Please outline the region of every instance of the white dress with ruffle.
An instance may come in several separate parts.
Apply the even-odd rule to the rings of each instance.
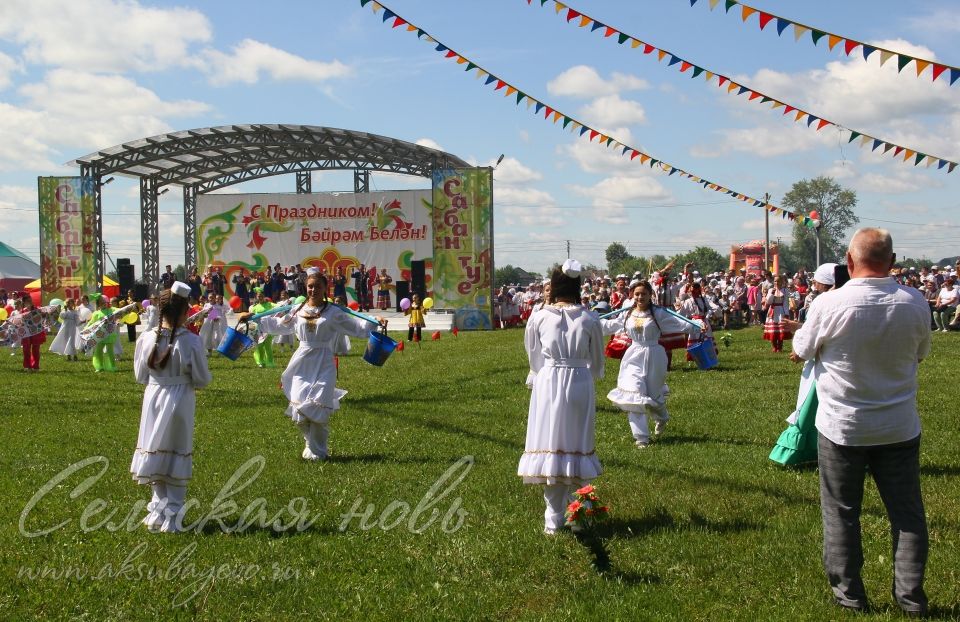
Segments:
[[[170,356],[164,368],[149,369],[148,359],[158,341],[157,330],[142,333],[136,343],[134,354],[134,370],[136,381],[146,385],[143,401],[137,445],[131,465],[132,477],[140,484],[159,482],[185,487],[192,474],[192,461],[195,406],[195,389],[207,386],[212,379],[207,363],[206,354],[199,337],[186,329],[178,328]],[[169,342],[170,329],[161,329],[156,359],[160,359]]]
[[[632,341],[621,361],[616,387],[607,394],[607,398],[623,411],[630,413],[650,414],[662,420],[667,420],[666,399],[670,391],[665,383],[668,366],[666,351],[658,342],[662,333],[679,333],[698,334],[698,329],[687,322],[676,317],[659,307],[653,307],[653,311],[641,311],[637,309],[626,312],[626,317],[603,320],[605,332],[625,330]],[[656,313],[656,321],[650,313]]]
[[[375,327],[371,322],[355,317],[330,304],[321,314],[316,306],[305,305],[297,315],[268,316],[260,320],[260,331],[266,334],[294,334],[300,342],[281,378],[282,389],[289,402],[285,414],[298,424],[308,420],[318,423],[326,423],[332,413],[339,409],[340,400],[347,392],[336,387],[336,369],[334,361],[334,349],[343,336],[366,337]]]
[[[519,462],[518,473],[526,484],[554,484],[580,485],[591,481],[602,473],[602,467],[595,453],[595,396],[594,381],[604,375],[603,338],[599,321],[584,306],[546,306],[531,316],[525,336],[525,344],[531,370],[535,375],[529,406],[525,450]]]
[[[78,312],[74,310],[62,310],[59,315],[59,319],[61,323],[61,327],[51,345],[49,351],[56,354],[68,356],[73,356],[77,354],[76,336],[77,334]]]

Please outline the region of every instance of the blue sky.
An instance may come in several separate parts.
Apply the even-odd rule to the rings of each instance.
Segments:
[[[122,142],[175,130],[241,123],[299,123],[365,131],[440,148],[483,166],[506,154],[494,177],[496,262],[538,271],[565,257],[568,239],[573,257],[603,266],[605,247],[618,240],[634,255],[673,254],[704,244],[727,254],[729,245],[763,237],[763,211],[681,178],[660,173],[543,120],[401,28],[391,29],[357,0],[157,3],[111,0],[5,0],[0,5],[0,239],[37,259],[36,176],[78,173],[66,161]],[[938,258],[959,254],[960,169],[951,174],[873,154],[827,128],[817,133],[771,109],[655,61],[641,52],[568,24],[548,5],[522,0],[393,0],[385,5],[481,66],[543,102],[653,156],[745,194],[781,199],[793,182],[826,174],[858,193],[861,224],[889,227],[899,256]],[[877,53],[864,63],[858,49],[849,60],[841,52],[765,28],[701,1],[691,8],[688,0],[579,1],[566,4],[620,30],[841,125],[955,161],[960,160],[960,86],[916,76],[913,64],[897,76],[895,60],[881,68]],[[960,12],[951,1],[843,3],[754,0],[751,6],[854,39],[953,65],[960,65]],[[136,182],[119,178],[104,191],[104,238],[110,255],[140,263],[139,212]],[[181,193],[175,188],[161,199],[161,264],[183,262]],[[284,176],[233,187],[238,192],[293,192],[294,179]],[[426,179],[373,174],[371,184],[375,190],[427,187]],[[343,191],[353,188],[348,174],[315,173],[313,190]],[[789,238],[789,225],[771,217],[771,237]]]

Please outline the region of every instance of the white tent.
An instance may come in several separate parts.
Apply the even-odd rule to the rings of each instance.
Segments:
[[[10,291],[22,289],[24,285],[40,277],[40,266],[22,253],[0,241],[0,288]]]

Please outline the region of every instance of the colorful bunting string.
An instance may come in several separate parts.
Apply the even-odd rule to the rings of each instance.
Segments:
[[[725,12],[729,13],[734,6],[740,6],[741,21],[745,23],[753,14],[757,14],[759,27],[763,31],[769,24],[774,23],[778,36],[782,36],[785,30],[792,27],[795,41],[799,41],[809,33],[811,42],[816,46],[822,38],[826,38],[828,47],[831,51],[840,44],[848,57],[859,47],[865,62],[873,53],[880,52],[881,66],[893,57],[897,58],[898,74],[913,61],[918,79],[927,67],[931,67],[931,81],[937,81],[942,75],[952,87],[960,78],[960,68],[945,64],[923,59],[889,49],[878,47],[784,18],[741,3],[735,0],[724,0]],[[720,0],[709,0],[709,6],[711,11],[719,4]],[[694,6],[698,0],[690,0],[690,7]]]
[[[504,97],[514,97],[516,106],[523,102],[538,116],[542,113],[544,119],[549,120],[556,125],[562,121],[562,128],[575,133],[591,142],[597,139],[599,144],[622,151],[621,156],[639,160],[651,168],[657,167],[670,176],[677,174],[713,191],[723,193],[736,199],[760,207],[791,221],[798,221],[810,228],[817,228],[819,221],[798,213],[792,212],[728,188],[680,168],[623,143],[532,97],[522,90],[486,70],[476,63],[440,42],[424,30],[413,24],[376,0],[359,0],[362,7],[370,5],[375,16],[382,11],[382,23],[389,23],[393,29],[402,27],[408,32],[416,32],[417,38],[434,45],[436,51],[464,66],[466,72],[475,71],[477,79],[484,79],[485,86],[493,85],[493,91],[503,91]]]
[[[741,84],[718,72],[708,69],[601,22],[557,0],[539,0],[541,7],[553,1],[556,15],[563,17],[568,24],[574,24],[580,28],[602,33],[605,39],[624,45],[629,41],[630,49],[641,49],[643,54],[661,63],[668,58],[667,67],[676,67],[680,73],[690,72],[691,78],[703,77],[707,83],[716,79],[718,87],[725,89],[726,93],[733,96],[747,95],[748,100],[761,104],[770,104],[772,109],[783,108],[782,115],[790,115],[795,123],[806,122],[807,127],[817,132],[826,127],[834,127],[848,135],[848,144],[856,141],[859,146],[875,152],[880,146],[884,146],[883,153],[899,159],[902,154],[902,162],[917,166],[924,162],[928,168],[936,162],[938,170],[946,169],[949,174],[958,166],[958,162],[932,155],[854,130],[785,102],[745,85]],[[525,0],[530,5],[533,0]]]

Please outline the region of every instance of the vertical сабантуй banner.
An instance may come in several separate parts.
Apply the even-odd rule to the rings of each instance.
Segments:
[[[96,281],[94,255],[95,240],[94,225],[94,204],[93,178],[69,177],[38,177],[38,188],[40,240],[41,289],[42,301],[46,302],[53,298],[79,298],[83,293],[96,291],[98,285]]]
[[[445,169],[435,171],[433,177],[433,297],[436,308],[454,310],[456,326],[461,329],[475,330],[492,328],[492,242],[493,238],[492,179],[492,167],[479,168]]]

